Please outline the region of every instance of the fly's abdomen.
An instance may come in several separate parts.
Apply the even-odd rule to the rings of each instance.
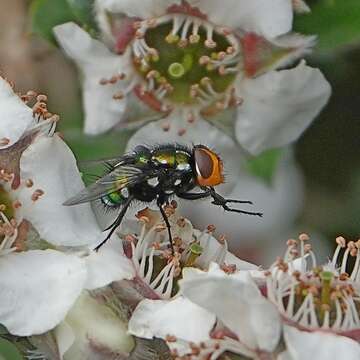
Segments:
[[[128,192],[127,188],[123,188],[123,189],[113,192],[107,194],[102,197],[101,200],[104,205],[111,207],[117,207],[121,205],[127,200],[128,196]]]

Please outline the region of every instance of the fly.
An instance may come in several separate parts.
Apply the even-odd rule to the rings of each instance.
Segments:
[[[94,250],[98,250],[112,235],[121,223],[129,207],[133,201],[148,203],[155,201],[161,213],[167,228],[171,249],[174,254],[170,223],[163,207],[173,197],[189,200],[196,200],[206,198],[211,198],[214,205],[220,206],[226,211],[262,217],[262,213],[242,210],[230,207],[229,203],[252,204],[251,201],[227,199],[216,192],[215,187],[224,182],[222,159],[217,154],[204,145],[196,145],[191,148],[176,144],[167,144],[152,147],[138,146],[131,152],[121,157],[105,161],[108,169],[105,175],[76,195],[65,202],[64,205],[74,205],[99,200],[107,207],[118,209],[119,213],[114,222],[103,231],[110,230],[107,236]]]

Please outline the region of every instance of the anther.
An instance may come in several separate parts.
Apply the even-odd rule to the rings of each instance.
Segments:
[[[344,248],[346,247],[346,241],[344,237],[340,236],[335,239],[337,240],[335,240],[338,245]]]
[[[211,84],[212,81],[211,80],[209,77],[204,77],[200,80],[200,84],[203,86],[206,86]]]
[[[34,183],[32,179],[27,179],[25,182],[26,187],[30,188],[31,187],[32,187]]]
[[[178,136],[182,136],[186,133],[186,129],[184,128],[180,128],[178,131]]]
[[[204,56],[206,55],[202,56],[199,59],[199,64],[202,65],[207,65],[210,61],[211,60],[209,56]]]
[[[14,201],[13,205],[14,209],[17,209],[21,207],[22,205],[22,204],[19,200],[15,200],[17,201]]]
[[[297,241],[294,239],[289,239],[288,241],[287,239],[286,245],[289,247],[295,246],[297,245]]]
[[[299,240],[302,241],[309,241],[310,239],[309,235],[305,234],[307,233],[303,233],[299,235]]]
[[[208,48],[215,48],[217,45],[217,43],[211,39],[207,39],[206,41],[205,39],[204,45]]]
[[[227,54],[225,53],[227,52],[222,51],[218,53],[217,54],[217,60],[220,60],[221,61],[225,59]]]
[[[44,191],[40,189],[36,189],[33,193],[31,197],[32,202],[33,201],[37,201],[44,193]]]
[[[4,137],[0,139],[0,146],[5,146],[9,144],[10,143],[10,139],[5,137]]]
[[[113,99],[116,100],[122,100],[124,98],[124,94],[121,92],[117,92],[119,93],[115,93],[113,96]]]
[[[226,53],[230,55],[234,53],[236,51],[234,47],[233,46],[229,46],[228,48],[227,46]]]
[[[200,40],[200,36],[197,34],[192,34],[191,36],[190,34],[189,40],[191,44],[195,44],[199,42]]]
[[[170,34],[166,36],[165,41],[169,43],[169,44],[173,44],[178,42],[180,38],[178,35],[172,34]]]
[[[118,80],[118,77],[114,75],[115,76],[112,76],[109,80],[109,81],[111,84],[115,84]]]
[[[178,43],[178,47],[183,48],[185,48],[188,44],[188,40],[184,39],[181,39]]]

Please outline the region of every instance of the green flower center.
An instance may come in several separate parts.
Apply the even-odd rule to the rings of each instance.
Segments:
[[[0,187],[0,211],[4,214],[6,218],[10,220],[10,219],[14,218],[15,213],[15,209],[14,209],[12,200],[7,191],[1,186]]]
[[[228,107],[233,100],[234,95],[231,87],[239,70],[242,61],[238,41],[228,30],[216,28],[211,24],[199,18],[177,14],[170,14],[157,19],[140,22],[136,24],[137,29],[136,38],[132,45],[134,65],[136,69],[145,82],[143,91],[149,93],[160,102],[172,106],[181,105],[198,106],[202,109],[214,105],[224,108]]]
[[[303,314],[310,308],[319,325],[317,326],[336,327],[343,323],[343,319],[349,317],[354,317],[358,318],[360,311],[360,304],[357,292],[353,287],[351,282],[348,281],[349,277],[342,275],[338,277],[334,275],[331,271],[327,271],[317,267],[313,272],[308,274],[306,278],[298,283],[294,290],[293,299],[290,301],[288,296],[283,297],[286,305],[294,301],[294,307],[293,312],[296,321],[300,321],[302,312]],[[310,317],[306,319],[313,325],[314,321]]]

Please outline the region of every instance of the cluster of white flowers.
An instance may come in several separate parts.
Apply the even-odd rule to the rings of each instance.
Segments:
[[[251,248],[256,241],[260,242],[276,229],[275,238],[287,232],[289,225],[297,216],[301,206],[302,186],[301,178],[288,150],[275,170],[271,188],[258,179],[245,167],[250,154],[259,154],[266,150],[285,146],[296,140],[304,131],[327,102],[331,92],[329,84],[319,70],[307,66],[301,57],[310,51],[315,42],[315,36],[303,36],[291,32],[294,12],[309,12],[308,8],[303,1],[282,0],[266,1],[227,0],[223,2],[204,0],[136,0],[132,1],[114,0],[96,0],[94,12],[100,29],[97,35],[90,34],[73,22],[54,27],[54,35],[66,53],[78,66],[82,74],[85,121],[84,133],[97,134],[107,131],[121,131],[124,127],[139,128],[128,141],[127,150],[133,149],[136,145],[175,141],[187,144],[203,143],[219,152],[229,170],[222,191],[232,198],[252,197],[261,211],[268,215],[263,219],[236,219],[230,215],[226,216],[217,208],[205,210],[200,202],[183,210],[201,225],[220,219],[230,234],[243,241]],[[240,235],[234,224],[241,226],[242,231]]]
[[[59,43],[80,68],[84,76],[83,91],[85,115],[85,133],[96,134],[106,131],[120,123],[133,123],[135,117],[142,124],[162,118],[141,128],[132,139],[131,144],[160,140],[165,130],[167,138],[190,142],[207,141],[220,151],[225,146],[234,142],[215,128],[213,124],[224,131],[228,125],[221,115],[227,110],[231,111],[234,122],[227,133],[249,152],[256,154],[266,149],[285,145],[297,139],[327,102],[331,88],[319,70],[307,66],[303,61],[293,69],[282,69],[309,52],[315,41],[315,36],[307,37],[291,33],[294,9],[306,9],[302,1],[281,0],[267,1],[226,0],[222,2],[214,0],[134,0],[130,1],[108,0],[96,0],[96,13],[101,33],[101,40],[94,39],[74,23],[68,23],[55,27],[54,31]],[[140,109],[145,106],[146,117],[139,117]]]
[[[73,155],[71,151],[55,130],[59,117],[47,111],[46,96],[31,91],[22,96],[14,93],[11,84],[0,77],[0,111],[1,123],[0,130],[2,141],[0,151],[0,277],[0,323],[4,325],[11,334],[22,336],[42,334],[59,324],[83,292],[102,287],[116,280],[124,278],[123,269],[119,264],[123,258],[121,254],[105,248],[98,254],[91,249],[104,238],[90,206],[86,204],[71,208],[62,205],[73,193],[79,191],[84,186]]]

